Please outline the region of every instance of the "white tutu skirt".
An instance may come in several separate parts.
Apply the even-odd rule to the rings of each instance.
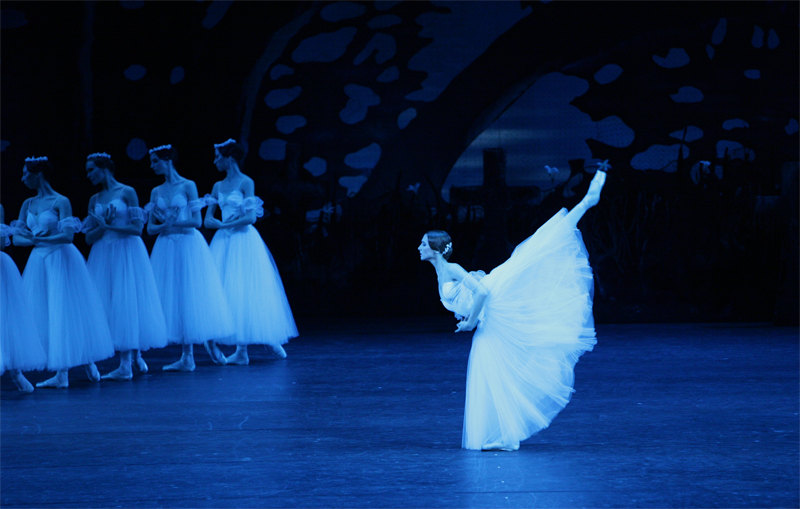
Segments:
[[[98,294],[106,312],[114,346],[117,351],[138,350],[144,351],[153,348],[161,348],[167,345],[168,335],[167,328],[150,260],[142,239],[137,236],[122,236],[118,237],[107,231],[103,238],[93,244],[87,263],[88,270],[97,289]]]
[[[235,229],[219,229],[213,238],[210,247],[215,265],[220,275],[236,330],[236,335],[223,343],[241,345],[258,344],[279,345],[287,343],[289,339],[298,335],[296,326],[276,264],[264,241],[252,225]]]
[[[480,322],[474,335],[468,366],[462,448],[478,450],[489,444],[514,445],[546,427],[567,404],[573,392],[574,366],[583,353],[592,349],[596,342],[592,312],[593,276],[581,234],[565,220],[566,210],[562,209],[530,237],[518,246],[507,260],[480,281],[489,293]]]
[[[105,359],[114,356],[114,349],[104,309],[86,267],[85,259],[73,244],[35,247],[29,256],[23,275],[23,291],[28,296],[47,359],[47,370],[57,370],[66,369]]]
[[[9,369],[18,369],[23,371],[42,370],[46,367],[47,359],[28,300],[23,292],[23,285],[21,276],[15,263],[6,253],[0,252],[0,349],[1,353],[0,372]]]
[[[169,342],[183,344],[200,344],[208,340],[229,341],[234,334],[234,328],[224,291],[207,243],[198,230],[194,228],[185,228],[178,232],[161,233],[155,243],[150,258],[167,326]]]

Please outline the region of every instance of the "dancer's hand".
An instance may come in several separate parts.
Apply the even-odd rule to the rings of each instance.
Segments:
[[[98,227],[104,229],[108,226],[105,220],[105,216],[101,216],[95,213],[90,211],[89,215],[95,219],[97,228]]]
[[[165,221],[165,215],[163,211],[157,207],[154,207],[150,213],[151,217],[155,218],[156,219],[158,223],[162,223],[162,225]]]
[[[179,214],[179,210],[175,208],[170,208],[165,212],[161,211],[158,218],[161,223],[166,225],[171,226],[175,223],[177,219]]]
[[[45,242],[49,236],[49,231],[38,233],[37,233],[33,235],[30,239],[34,246],[37,246]]]
[[[213,218],[209,218],[205,220],[205,224],[207,228],[218,229],[223,228],[223,223],[219,219]]]
[[[472,331],[476,327],[477,323],[469,319],[458,322],[457,326],[456,333],[461,332],[465,332]]]
[[[115,218],[116,214],[116,209],[114,205],[109,204],[109,205],[104,215],[105,222],[110,225]]]
[[[27,228],[23,229],[22,228],[18,228],[15,234],[24,239],[29,240],[27,241],[32,241],[34,236],[32,232],[28,229]]]

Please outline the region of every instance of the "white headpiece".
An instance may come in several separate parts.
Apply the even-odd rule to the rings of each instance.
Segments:
[[[48,158],[45,156],[41,157],[29,157],[25,159],[25,162],[35,162],[48,161]]]
[[[228,140],[222,143],[216,144],[214,144],[214,147],[217,148],[217,149],[228,145],[237,143],[236,140],[232,139],[228,139]]]
[[[111,159],[111,156],[108,154],[103,152],[101,153],[93,153],[87,156],[87,160],[97,158],[104,158]]]
[[[161,150],[165,150],[173,148],[171,144],[166,144],[168,145],[164,145],[153,148],[148,151],[149,154],[152,154]]]
[[[442,255],[446,257],[448,254],[452,252],[452,242],[448,242],[444,249],[442,253]]]

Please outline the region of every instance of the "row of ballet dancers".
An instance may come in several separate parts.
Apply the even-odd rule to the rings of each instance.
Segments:
[[[134,189],[115,180],[113,159],[106,153],[92,153],[86,160],[87,177],[102,189],[90,199],[87,218],[81,220],[73,216],[70,201],[51,187],[53,166],[46,157],[26,158],[21,181],[38,194],[24,201],[18,219],[6,225],[0,206],[1,245],[33,246],[22,275],[7,253],[0,253],[2,264],[0,316],[0,374],[7,370],[21,392],[33,392],[33,387],[22,372],[47,369],[57,374],[35,386],[53,388],[68,388],[68,369],[83,365],[90,380],[132,380],[134,365],[142,374],[149,369],[140,352],[173,344],[182,345],[182,357],[162,370],[184,372],[195,370],[193,346],[203,344],[215,364],[248,365],[248,345],[267,344],[279,358],[287,357],[282,345],[299,334],[276,266],[264,241],[252,225],[263,213],[263,203],[254,193],[254,183],[239,167],[245,152],[239,143],[231,139],[214,146],[214,164],[226,177],[213,185],[212,193],[199,198],[195,183],[181,176],[176,169],[177,151],[170,144],[149,149],[150,167],[166,181],[152,190],[149,203],[141,208]],[[120,351],[120,366],[101,377],[94,362],[112,357]],[[71,242],[76,232],[83,232],[91,250],[87,261]],[[157,239],[149,256],[140,235],[145,227]],[[209,245],[198,229],[201,225],[217,231]],[[217,344],[236,346],[236,351],[226,358]],[[201,223],[201,209],[207,210]]]

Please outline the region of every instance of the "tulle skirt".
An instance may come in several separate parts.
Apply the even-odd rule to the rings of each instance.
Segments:
[[[107,237],[115,232],[107,232],[104,237],[93,244],[87,263],[87,268],[94,282],[106,312],[114,346],[117,351],[136,350],[143,350],[166,347],[168,337],[167,328],[150,260],[142,239],[137,236]]]
[[[258,232],[252,225],[231,230],[220,229],[213,238],[210,247],[215,265],[220,275],[236,330],[236,335],[223,343],[242,345],[255,344],[281,345],[287,343],[289,338],[296,337],[298,333],[277,267],[271,254]]]
[[[46,367],[47,359],[35,321],[27,298],[23,292],[23,285],[21,276],[15,263],[6,253],[0,252],[0,353],[0,373],[8,369],[18,369],[24,371],[41,370]]]
[[[47,355],[47,370],[65,369],[105,359],[114,356],[114,349],[104,309],[86,267],[85,259],[73,244],[59,244],[61,245],[35,247],[30,254],[23,275],[23,291],[28,297],[42,343],[43,348]]]
[[[567,404],[573,392],[574,366],[583,353],[592,349],[596,342],[592,312],[593,278],[588,256],[579,231],[565,220],[567,210],[563,209],[516,248],[509,259],[481,280],[489,293],[481,320],[474,335],[468,365],[465,412],[462,445],[465,449],[479,449],[490,444],[514,445],[546,427]]]
[[[169,343],[200,344],[208,340],[229,340],[234,334],[234,328],[224,291],[207,243],[198,230],[194,228],[184,228],[179,232],[161,233],[157,239],[150,258],[167,326]]]

